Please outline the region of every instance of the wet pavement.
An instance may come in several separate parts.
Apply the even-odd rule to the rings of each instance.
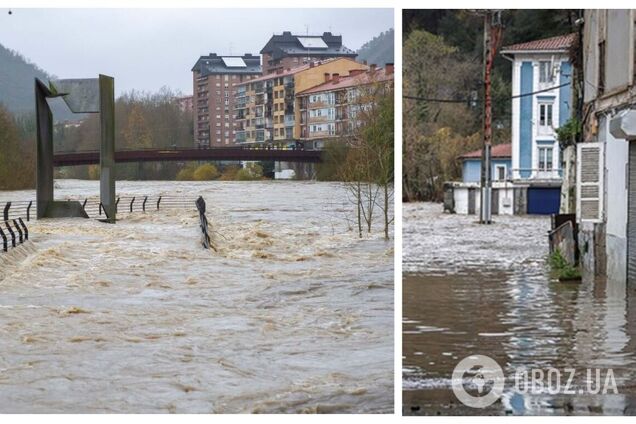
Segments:
[[[427,203],[404,204],[403,245],[403,413],[409,415],[575,415],[586,414],[636,415],[636,307],[633,295],[627,296],[624,284],[587,278],[580,283],[561,283],[551,277],[547,262],[548,251],[547,232],[550,227],[550,217],[532,216],[514,217],[496,216],[492,226],[479,225],[475,216],[442,214],[442,205]],[[479,354],[491,357],[503,368],[506,382],[502,398],[485,409],[469,408],[458,401],[451,388],[451,375],[458,362],[466,357]],[[546,388],[528,393],[515,387],[515,370],[574,369],[572,387],[576,394],[550,393]],[[600,369],[602,389],[611,368],[619,393],[588,394],[587,368]]]

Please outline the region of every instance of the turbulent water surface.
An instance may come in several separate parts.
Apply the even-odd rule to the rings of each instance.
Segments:
[[[410,414],[636,414],[636,308],[633,294],[628,295],[624,283],[586,279],[581,283],[561,283],[551,277],[547,266],[549,217],[531,216],[497,216],[492,226],[479,225],[475,216],[443,214],[440,204],[417,203],[404,205],[403,356],[403,387],[404,413]],[[502,367],[507,378],[505,391],[500,401],[485,409],[474,409],[462,406],[451,391],[451,375],[458,362],[469,355],[489,355]],[[619,394],[551,394],[545,390],[529,394],[516,389],[512,380],[516,370],[545,369],[576,369],[573,390],[587,390],[587,369],[600,369],[603,388],[608,371],[612,368]]]
[[[390,412],[393,408],[393,243],[383,241],[378,227],[377,235],[360,240],[347,227],[348,206],[343,189],[335,184],[303,182],[205,183],[117,182],[120,195],[175,195],[205,198],[218,252],[201,249],[196,209],[123,214],[114,226],[90,218],[30,221],[31,242],[0,255],[0,412]],[[57,198],[95,196],[98,192],[98,182],[57,180]],[[34,199],[33,191],[0,192],[0,201]]]

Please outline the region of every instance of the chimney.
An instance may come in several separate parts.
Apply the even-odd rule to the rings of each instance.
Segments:
[[[349,71],[349,76],[354,76],[359,75],[365,72],[364,70],[358,69],[353,69]]]
[[[214,58],[212,57],[217,57],[217,54],[215,53],[211,53],[210,52],[209,57]]]
[[[332,80],[334,84],[337,84],[339,81],[339,73],[334,73],[333,76]]]
[[[292,35],[290,31],[284,31],[282,35],[285,36],[290,36]]]
[[[330,81],[330,74],[328,73],[324,73],[324,81],[326,82]],[[334,78],[336,75],[338,74],[334,74]]]
[[[376,66],[377,68],[376,64],[371,64],[370,67],[370,72],[372,73],[376,71]]]
[[[390,75],[394,74],[394,64],[392,63],[386,63],[385,68],[385,73],[386,75]]]

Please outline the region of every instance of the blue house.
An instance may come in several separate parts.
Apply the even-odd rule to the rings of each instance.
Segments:
[[[554,214],[560,211],[562,176],[562,156],[555,130],[568,121],[572,115],[571,96],[572,67],[569,58],[569,50],[576,38],[576,33],[502,47],[502,55],[512,63],[512,106],[511,143],[492,146],[492,183],[491,210],[493,214]],[[461,182],[450,182],[445,185],[444,209],[452,213],[479,214],[480,204],[481,151],[475,151],[459,157],[463,162],[463,178]]]
[[[555,130],[571,118],[571,76],[572,68],[569,58],[569,50],[577,34],[569,34],[504,47],[501,52],[504,57],[511,61],[513,66],[512,81],[512,124],[511,128],[512,154],[511,178],[514,183],[527,184],[527,214],[545,214],[558,213],[559,208],[562,177],[561,154]]]
[[[512,160],[511,155],[511,143],[495,145],[491,149],[491,174],[493,182],[500,181],[509,181],[511,178]],[[462,161],[462,174],[464,183],[479,183],[481,179],[481,162],[482,150],[477,150],[463,155],[459,157]]]

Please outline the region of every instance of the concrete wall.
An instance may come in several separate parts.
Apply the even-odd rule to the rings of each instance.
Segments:
[[[629,148],[627,140],[614,138],[609,131],[608,121],[612,118],[608,116],[601,119],[600,132],[605,134],[605,193],[606,229],[607,275],[611,280],[624,281],[626,277],[627,223],[627,193],[626,170],[628,159]]]
[[[475,214],[480,215],[480,189],[478,184],[458,184],[453,187],[454,195],[455,214],[469,214],[469,191],[474,189],[475,197]],[[498,204],[499,215],[513,215],[514,195],[514,190],[511,183],[501,183],[493,182],[493,188],[497,189],[498,196],[497,200]]]
[[[630,29],[632,25],[632,16],[624,10],[617,10],[606,10],[607,15],[606,62],[605,70],[606,76],[605,93],[609,93],[624,89],[632,82],[634,55],[633,40],[624,35],[630,34]]]

